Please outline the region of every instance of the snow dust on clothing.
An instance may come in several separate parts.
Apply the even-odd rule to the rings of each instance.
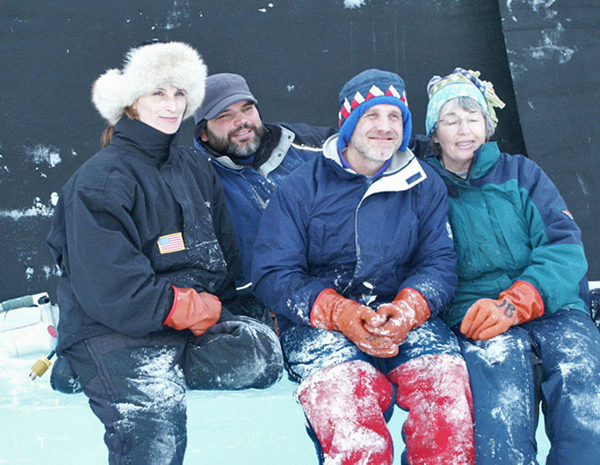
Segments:
[[[198,389],[234,389],[266,387],[278,380],[283,368],[282,357],[277,339],[268,327],[231,314],[226,307],[236,305],[234,279],[239,270],[239,260],[232,227],[219,181],[209,161],[194,151],[177,147],[177,135],[167,135],[141,122],[123,118],[117,124],[110,145],[86,162],[64,186],[47,241],[62,272],[58,287],[60,314],[58,350],[66,356],[90,401],[92,410],[105,426],[105,439],[111,463],[182,463],[186,442],[185,390],[188,385]],[[194,337],[188,330],[178,331],[162,325],[174,302],[171,287],[190,287],[216,295],[224,305],[220,321],[201,337]],[[181,232],[182,244],[162,254],[158,238],[169,237]]]
[[[456,330],[469,371],[472,386],[475,426],[476,459],[478,464],[535,464],[537,453],[535,439],[540,399],[543,407],[546,430],[551,446],[545,462],[549,465],[585,465],[596,462],[600,456],[600,358],[596,355],[600,346],[600,334],[588,314],[571,310],[561,310],[509,329],[506,333],[486,341],[468,340]]]
[[[546,430],[552,445],[547,464],[576,463],[593,463],[600,455],[600,337],[588,314],[589,291],[585,275],[587,268],[580,230],[555,186],[537,164],[524,157],[501,153],[495,143],[487,143],[477,150],[466,180],[447,172],[437,158],[427,159],[445,181],[449,195],[450,217],[458,259],[457,270],[459,281],[456,298],[441,314],[458,336],[469,371],[473,391],[477,463],[535,464],[535,432],[540,398],[546,419]],[[459,328],[462,318],[472,303],[481,298],[495,299],[517,280],[527,281],[536,288],[544,302],[545,316],[511,328],[505,333],[487,341],[473,341],[460,334]]]
[[[108,449],[108,462],[112,464],[127,463],[146,463],[154,465],[183,463],[187,441],[186,422],[186,384],[183,372],[178,363],[185,348],[186,339],[182,333],[169,329],[140,338],[136,338],[115,332],[85,339],[68,348],[64,353],[81,380],[85,395],[90,399],[90,406],[105,428],[104,441]]]
[[[283,361],[279,342],[274,332],[252,319],[232,314],[224,308],[220,321],[198,338],[187,331],[178,331],[168,328],[141,338],[135,338],[115,332],[89,338],[66,349],[64,353],[79,378],[94,413],[105,426],[105,443],[109,449],[109,463],[182,464],[187,439],[186,418],[186,389],[215,390],[233,390],[269,387],[281,378]]]
[[[365,463],[376,459],[378,463],[391,463],[393,456],[384,414],[391,402],[392,385],[405,385],[396,401],[410,412],[405,426],[406,459],[411,463],[427,463],[435,449],[436,463],[458,463],[456,457],[473,457],[473,433],[469,383],[466,369],[455,336],[436,316],[453,297],[456,284],[455,256],[447,222],[447,203],[444,185],[427,165],[422,165],[410,151],[395,153],[388,169],[378,177],[371,179],[344,168],[339,160],[335,135],[326,142],[323,155],[299,167],[275,192],[263,216],[254,250],[253,282],[255,294],[277,314],[286,364],[291,375],[300,381],[299,398],[325,456],[325,463]],[[332,288],[344,296],[375,308],[380,304],[389,302],[405,287],[416,289],[427,299],[432,317],[419,328],[410,332],[397,357],[380,359],[365,354],[341,333],[320,330],[310,326],[310,312],[317,297],[325,288]],[[408,383],[411,378],[422,380],[417,383]]]
[[[291,376],[301,383],[298,390],[299,398],[309,422],[319,441],[316,445],[322,455],[335,463],[359,464],[376,463],[393,463],[391,435],[400,433],[387,430],[386,421],[390,418],[395,402],[409,414],[403,428],[403,438],[407,448],[402,454],[402,463],[421,464],[472,464],[474,455],[471,396],[467,371],[456,340],[451,332],[439,318],[433,318],[409,333],[397,356],[392,358],[375,358],[362,351],[341,333],[317,329],[306,325],[291,325],[281,336],[287,368]]]

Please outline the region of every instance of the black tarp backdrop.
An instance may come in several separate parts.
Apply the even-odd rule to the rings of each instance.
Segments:
[[[500,3],[508,55],[525,142],[529,156],[543,168],[559,188],[581,229],[590,267],[589,280],[600,280],[600,237],[598,233],[600,214],[600,164],[598,159],[600,150],[600,85],[600,2],[595,0],[557,1],[508,1]]]
[[[423,132],[426,103],[425,85],[432,74],[447,74],[457,66],[481,70],[484,78],[494,82],[498,94],[506,103],[496,137],[505,151],[524,154],[527,147],[565,193],[570,207],[584,229],[592,277],[600,277],[600,263],[594,259],[599,246],[593,227],[597,212],[594,178],[598,171],[592,157],[599,141],[592,122],[598,114],[597,106],[578,107],[598,94],[597,86],[585,85],[597,78],[598,31],[598,6],[582,1],[547,2],[510,0],[505,5],[494,0],[305,0],[107,1],[103,3],[68,0],[0,0],[0,49],[2,90],[0,94],[0,228],[3,246],[0,250],[0,300],[47,290],[55,300],[56,270],[44,241],[60,188],[77,167],[97,151],[104,124],[89,101],[91,83],[108,68],[121,66],[123,55],[132,46],[152,38],[187,41],[201,52],[211,73],[228,71],[244,74],[257,98],[265,121],[301,121],[321,125],[336,125],[338,109],[337,92],[350,77],[372,66],[400,73],[405,79],[416,132]],[[535,67],[529,67],[528,55],[519,53],[524,44],[532,44],[529,28],[557,28],[550,6],[561,19],[567,49],[574,49],[568,60],[554,52],[535,61]],[[191,145],[192,122],[185,122],[179,142]],[[559,88],[560,111],[547,100],[558,98],[549,91]],[[518,111],[525,113],[523,138]],[[543,50],[542,29],[536,31]],[[517,87],[518,103],[513,88],[513,76]],[[547,13],[542,22],[539,11]]]

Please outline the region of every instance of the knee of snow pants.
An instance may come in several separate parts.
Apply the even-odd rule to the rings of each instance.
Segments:
[[[421,356],[409,361],[390,372],[386,377],[397,386],[396,402],[403,409],[408,411],[408,416],[403,427],[403,434],[406,446],[404,461],[411,465],[423,465],[474,464],[474,440],[471,390],[465,362],[460,356],[447,354]]]
[[[347,362],[359,360],[372,363],[375,359],[361,350],[341,333],[319,329],[306,325],[290,325],[280,336],[281,343],[284,354],[286,368],[291,377],[300,383],[313,374],[327,367]]]
[[[133,338],[117,333],[112,333],[90,338],[69,348],[65,353],[82,382],[84,392],[95,415],[101,420],[105,427],[104,439],[109,451],[109,464],[141,463],[160,465],[182,463],[187,442],[185,380],[178,362],[187,338],[176,331],[164,331],[141,338]]]
[[[398,355],[390,358],[379,358],[371,356],[361,350],[342,333],[319,329],[306,325],[290,325],[280,334],[280,338],[285,358],[286,367],[291,377],[300,382],[308,377],[313,373],[330,366],[346,362],[361,360],[371,364],[384,373],[388,373],[394,369],[410,360],[424,355],[443,354],[460,355],[460,349],[455,336],[449,328],[438,317],[428,320],[417,329],[410,331],[406,339],[400,347]]]
[[[316,435],[323,451],[325,464],[355,465],[360,464],[391,464],[393,459],[393,448],[392,441],[383,413],[392,403],[393,387],[384,375],[367,362],[361,361],[352,361],[328,367],[313,374],[298,387],[298,397],[308,420]]]
[[[197,337],[191,336],[185,348],[181,363],[189,389],[214,389],[235,390],[251,388],[267,388],[280,379],[283,369],[283,358],[280,344],[275,332],[265,325],[249,317],[234,315],[223,308],[221,319],[201,336]]]
[[[457,325],[455,329],[469,373],[472,388],[475,426],[476,464],[481,465],[510,464],[535,464],[537,455],[535,437],[537,413],[538,388],[540,373],[540,364],[534,351],[529,333],[520,326],[513,326],[505,333],[488,340],[476,340],[466,339],[460,332]]]
[[[542,393],[547,435],[552,445],[546,463],[554,465],[567,463],[571,465],[597,463],[600,457],[600,334],[588,314],[578,310],[561,310],[533,321],[523,326],[531,333],[539,352],[543,369]]]

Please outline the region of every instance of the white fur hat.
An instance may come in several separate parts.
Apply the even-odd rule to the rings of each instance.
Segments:
[[[192,115],[201,104],[204,97],[207,72],[206,66],[197,51],[187,44],[180,42],[157,43],[133,48],[127,53],[123,69],[110,69],[98,78],[95,82],[92,89],[92,100],[99,113],[107,120],[109,124],[113,125],[123,116],[125,108],[131,105],[140,97],[151,93],[158,88],[170,85],[185,90],[187,106],[183,119]]]

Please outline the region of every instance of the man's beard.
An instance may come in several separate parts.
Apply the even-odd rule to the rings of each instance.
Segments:
[[[208,145],[214,150],[221,154],[240,159],[248,158],[256,152],[260,145],[265,130],[263,125],[258,126],[248,123],[231,131],[224,137],[220,137],[207,128],[205,130]],[[251,129],[254,137],[242,143],[237,143],[232,141],[233,134],[244,129]]]
[[[393,154],[397,152],[401,144],[402,140],[397,141],[391,146],[387,148],[382,148],[373,143],[370,143],[367,134],[359,134],[353,133],[350,142],[361,157],[370,162],[381,163],[386,161],[393,156]]]

